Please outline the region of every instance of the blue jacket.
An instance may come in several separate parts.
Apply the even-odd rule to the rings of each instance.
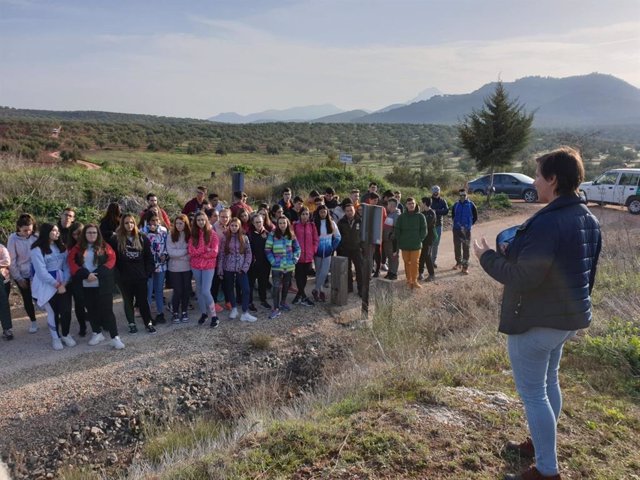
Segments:
[[[599,223],[579,197],[573,195],[559,197],[534,215],[519,228],[507,252],[506,257],[492,250],[485,252],[480,259],[481,265],[492,278],[505,285],[502,302],[499,331],[506,334],[521,334],[534,327],[545,327],[570,331],[588,327],[591,320],[591,293],[594,283],[597,265],[602,243]]]
[[[451,208],[453,224],[453,230],[463,230],[470,231],[472,227],[476,222],[478,217],[476,207],[474,203],[468,199],[461,202],[459,201],[454,203]]]

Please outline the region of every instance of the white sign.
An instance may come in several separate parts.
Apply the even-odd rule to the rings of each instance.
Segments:
[[[353,155],[342,153],[340,155],[340,162],[346,164],[351,164],[353,163],[352,156]]]

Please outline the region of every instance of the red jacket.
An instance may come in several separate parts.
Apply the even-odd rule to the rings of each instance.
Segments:
[[[83,269],[83,265],[78,263],[77,258],[80,248],[79,244],[76,244],[69,252],[67,257],[67,261],[69,266],[71,277],[75,276],[79,270]],[[112,270],[115,266],[116,260],[116,256],[115,252],[110,245],[105,243],[105,248],[106,260],[103,264],[107,269]]]
[[[194,246],[192,237],[189,239],[188,246],[188,250],[190,257],[190,262],[192,269],[203,270],[215,270],[217,261],[219,240],[216,233],[212,228],[211,232],[210,241],[207,243],[204,238],[204,234],[201,230],[198,241],[197,246]]]
[[[314,261],[314,256],[319,244],[319,239],[317,229],[314,223],[308,220],[304,225],[299,221],[293,223],[293,227],[294,233],[301,247],[301,254],[298,263],[310,263]]]

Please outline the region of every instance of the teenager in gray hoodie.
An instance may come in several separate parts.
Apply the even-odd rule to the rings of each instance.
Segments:
[[[29,214],[21,214],[16,223],[16,231],[9,236],[8,241],[7,248],[9,252],[11,263],[9,268],[11,277],[16,283],[22,297],[25,310],[31,321],[31,325],[29,329],[29,333],[36,333],[38,329],[31,289],[32,272],[31,253],[31,248],[33,244],[38,238],[35,232],[36,228],[36,222],[33,216]]]

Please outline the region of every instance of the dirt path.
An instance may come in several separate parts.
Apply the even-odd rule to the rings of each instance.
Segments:
[[[16,478],[43,478],[46,473],[54,472],[59,464],[60,446],[78,431],[98,425],[118,405],[131,405],[147,398],[156,405],[163,391],[174,391],[174,387],[165,387],[190,372],[207,377],[207,388],[218,392],[233,379],[240,380],[253,372],[286,363],[285,356],[293,354],[300,345],[309,342],[329,352],[339,349],[340,339],[350,332],[335,322],[359,317],[360,299],[351,295],[349,305],[340,308],[325,304],[310,308],[295,305],[292,311],[275,320],[266,320],[267,311],[262,308],[254,325],[229,320],[226,313],[221,313],[221,326],[214,330],[196,324],[197,312],[191,312],[191,323],[174,326],[170,324],[160,326],[156,335],[141,333],[129,336],[120,301],[114,306],[122,339],[127,347],[121,351],[113,351],[106,342],[93,348],[87,345],[88,338],[77,338],[78,346],[53,352],[43,316],[37,317],[41,329],[35,334],[28,334],[29,320],[23,317],[14,319],[15,341],[0,343],[0,438],[9,440],[0,442],[2,457],[18,458],[24,475]],[[438,261],[437,281],[423,288],[417,295],[426,295],[464,281],[466,277],[450,269],[454,262],[451,231],[443,232]],[[473,238],[485,236],[492,245],[497,233],[507,227],[521,223],[540,207],[525,204],[515,215],[475,225]],[[640,218],[616,210],[593,208],[605,228],[640,230]],[[249,346],[251,338],[260,333],[272,336],[274,348],[269,351],[257,351]],[[478,266],[477,261],[472,255],[470,277],[485,275]],[[125,448],[118,453],[121,461],[128,461],[126,455],[134,455]],[[77,324],[74,319],[72,334],[77,332]]]
[[[100,165],[82,160],[76,160],[75,163],[84,167],[89,170],[95,170],[103,168]],[[49,157],[55,160],[60,160],[60,153],[59,151],[55,151],[48,154]]]

